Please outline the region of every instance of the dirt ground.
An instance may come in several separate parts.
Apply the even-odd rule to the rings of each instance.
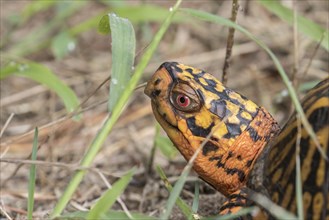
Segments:
[[[33,130],[36,126],[40,128],[37,174],[34,215],[36,219],[46,219],[69,182],[86,150],[107,116],[108,83],[95,93],[95,89],[109,76],[111,65],[110,36],[100,35],[95,28],[78,35],[76,49],[63,59],[55,59],[49,47],[27,55],[25,58],[45,65],[52,70],[75,91],[81,101],[93,94],[83,106],[85,110],[81,120],[63,119],[66,113],[62,103],[57,96],[46,88],[28,79],[17,77],[10,77],[1,81],[1,130],[9,117],[13,115],[1,138],[1,171],[0,218],[25,219],[27,207],[27,193],[30,155],[32,146]],[[146,161],[150,158],[155,132],[155,122],[149,100],[143,93],[143,88],[135,91],[118,122],[95,159],[92,168],[87,173],[71,201],[66,208],[65,212],[89,209],[108,187],[102,176],[111,184],[135,165],[137,169],[132,181],[121,197],[130,211],[136,211],[154,216],[161,214],[168,197],[168,192],[155,170],[148,174]],[[261,48],[241,33],[236,33],[232,59],[228,81],[228,86],[268,109],[282,125],[290,113],[290,105],[284,85],[272,61]],[[156,53],[147,68],[140,83],[146,82],[159,65],[166,61],[175,61],[206,70],[220,78],[224,59],[228,29],[222,26],[203,22],[173,23],[159,45]],[[278,57],[287,73],[291,75],[294,65],[293,28],[260,5],[257,1],[241,1],[237,22],[263,41],[269,46]],[[47,24],[55,11],[50,9],[32,16],[25,25],[18,28],[11,25],[11,19],[14,15],[18,16],[31,1],[2,1],[1,3],[1,41],[5,40],[5,44],[1,44],[1,67],[8,61],[8,52],[12,46],[24,40],[25,36],[35,28]],[[312,62],[305,76],[300,79],[300,83],[317,81],[327,76],[329,69],[329,56],[326,50],[320,47],[313,56],[317,43],[299,33],[299,71],[301,76],[312,58]],[[199,215],[207,216],[216,214],[223,200],[221,195],[191,173],[181,196],[191,206],[194,195],[194,186],[196,181],[200,182],[200,194]],[[329,3],[324,0],[298,0],[298,13],[328,29]],[[226,18],[230,17],[231,1],[197,0],[183,2],[182,6],[206,11]],[[160,24],[153,22],[134,24],[137,43],[136,64]],[[170,161],[157,150],[154,164],[162,167],[173,184],[181,173],[186,163],[180,155]],[[80,11],[64,21],[63,26],[70,27],[92,16],[99,14],[107,7],[100,1],[89,1]],[[136,5],[149,3],[167,8],[173,5],[173,1],[136,1],[127,2]],[[185,219],[176,207],[171,219]],[[283,1],[285,6],[292,8],[292,1]],[[116,203],[114,209],[122,210],[120,204]]]

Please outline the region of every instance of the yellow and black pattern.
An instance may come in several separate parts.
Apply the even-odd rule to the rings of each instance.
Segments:
[[[182,154],[188,161],[210,132],[213,133],[194,162],[194,168],[203,179],[225,195],[229,195],[244,186],[255,161],[265,145],[279,129],[277,124],[265,109],[257,106],[256,104],[237,93],[225,87],[213,76],[201,70],[173,62],[161,65],[147,85],[145,93],[151,97],[153,110],[155,116],[170,138]]]
[[[298,133],[296,114],[293,114],[276,140],[269,153],[265,169],[265,174],[266,180],[265,185],[269,192],[274,202],[291,211],[296,212],[295,178],[296,176],[296,141]],[[312,140],[305,129],[301,126],[300,152],[303,193],[304,215],[306,219],[329,219],[329,162],[324,159],[320,154]],[[307,94],[302,103],[304,111],[317,136],[323,150],[329,158],[329,78],[320,83]]]
[[[202,143],[206,142],[202,150],[196,157],[193,167],[199,176],[223,194],[227,196],[228,200],[220,210],[221,214],[234,213],[250,203],[247,198],[246,183],[256,161],[266,145],[276,136],[274,143],[268,152],[263,175],[265,180],[264,185],[273,201],[288,210],[296,213],[295,186],[295,160],[297,129],[296,116],[292,117],[278,136],[279,126],[268,112],[243,96],[225,87],[212,75],[198,69],[174,62],[166,62],[160,66],[148,83],[145,92],[151,99],[152,108],[156,118],[185,159],[189,160]],[[302,177],[304,210],[306,219],[324,219],[329,220],[329,167],[328,162],[320,154],[306,131],[302,127],[300,150]],[[317,135],[323,149],[329,157],[328,141],[329,127],[329,78],[311,90],[305,98],[302,105],[308,119]],[[262,212],[255,218],[262,219],[272,217]]]

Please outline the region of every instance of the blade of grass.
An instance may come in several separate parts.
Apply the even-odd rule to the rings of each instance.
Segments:
[[[31,164],[30,167],[29,181],[28,188],[28,211],[27,218],[32,220],[33,218],[34,199],[35,186],[36,174],[36,166],[35,164]],[[33,144],[32,150],[31,161],[36,160],[37,155],[38,143],[38,128],[35,128]]]
[[[297,128],[296,149],[296,164],[295,162],[296,168],[296,178],[295,176],[296,186],[295,193],[296,193],[297,215],[299,219],[304,219],[303,210],[303,199],[302,184],[301,169],[300,152],[301,130],[301,125],[299,116],[297,113],[296,118]],[[298,74],[299,70],[299,49],[298,44],[299,46],[298,36],[297,32],[298,32],[297,9],[297,4],[296,0],[294,0],[293,3],[293,23],[294,45],[294,63],[293,74],[291,77],[293,84],[294,88],[298,88],[298,80],[296,76]]]
[[[75,26],[70,29],[69,32],[73,37],[85,31],[89,30],[98,26],[100,33],[108,34],[110,29],[104,29],[102,25],[99,25],[99,23],[107,12],[110,10],[116,14],[121,17],[127,18],[130,22],[134,23],[149,22],[162,22],[166,18],[168,14],[168,10],[161,7],[150,5],[143,5],[139,6],[134,6],[114,7],[110,9],[106,10],[99,14],[87,20],[82,22]],[[172,22],[188,22],[191,21],[182,16],[176,14],[173,18]]]
[[[34,15],[45,10],[46,10],[51,7],[56,3],[56,0],[52,0],[50,1],[45,1],[41,4],[40,5],[40,1],[35,1],[31,2],[19,13],[11,14],[5,19],[10,21],[9,22],[12,26],[13,24],[13,29],[15,29],[22,26]],[[2,37],[1,35],[0,46],[1,50],[4,46],[7,46],[11,44],[10,40],[11,40],[12,31],[6,31]],[[13,44],[14,48],[17,45]]]
[[[58,13],[47,24],[33,30],[26,36],[20,41],[15,43],[7,52],[8,54],[20,57],[22,57],[31,53],[35,52],[41,48],[45,46],[46,41],[48,45],[51,42],[47,36],[55,29],[63,25],[65,19],[73,14],[78,10],[82,8],[88,1],[75,1],[71,2],[67,5],[62,10],[58,10]],[[61,1],[57,1],[57,4],[61,4]]]
[[[79,106],[79,101],[73,90],[69,87],[63,82],[49,69],[45,66],[34,62],[28,61],[16,61],[18,62],[11,61],[4,67],[0,69],[0,81],[9,76],[14,75],[25,77],[35,81],[45,86],[55,92],[62,100],[68,112],[72,112]]]
[[[243,208],[237,212],[235,213],[220,216],[216,216],[210,217],[202,218],[202,220],[226,220],[241,219],[241,216],[245,216],[246,215],[254,212],[260,208],[256,207],[246,207],[248,208]]]
[[[111,117],[108,117],[105,122],[101,129],[91,144],[86,154],[82,160],[81,163],[82,166],[90,166],[90,165],[97,154],[120,115],[129,98],[134,90],[152,56],[166,31],[171,23],[172,19],[178,8],[182,0],[178,0],[175,5],[170,12],[168,16],[154,37],[148,48],[146,50],[139,63],[135,69],[135,71],[129,83],[123,92],[121,97],[116,105],[113,110]],[[62,196],[53,211],[50,217],[55,217],[60,215],[63,210],[83,178],[86,171],[78,171],[74,176],[70,182]]]
[[[141,6],[135,6],[113,7],[103,11],[100,14],[86,20],[74,26],[68,30],[69,34],[73,37],[77,36],[79,34],[89,30],[93,28],[96,28],[101,18],[110,10],[120,16],[129,19],[132,23],[147,22],[160,22],[164,20],[168,14],[168,10],[161,7],[149,5],[143,5]],[[54,37],[46,37],[50,32],[61,24],[62,20],[57,19],[57,14],[54,20],[54,25],[53,22],[48,23],[46,28],[41,28],[34,31],[26,37],[22,42],[15,44],[9,49],[8,53],[13,55],[20,56],[24,56],[38,51],[48,46],[52,41]],[[191,22],[187,19],[184,16],[176,15],[171,22]],[[84,5],[82,5],[75,9],[73,10],[77,10]],[[2,46],[5,42],[0,42]],[[36,32],[39,35],[35,35]],[[56,21],[59,20],[59,23]],[[66,15],[69,16],[70,14]]]
[[[297,215],[299,219],[304,219],[303,206],[303,198],[302,181],[301,170],[300,151],[300,145],[302,133],[300,118],[298,114],[296,117],[297,129],[296,148],[296,192],[296,197],[297,211]]]
[[[308,19],[304,17],[299,15],[297,18],[298,27],[299,31],[309,37],[316,42],[319,42],[323,35],[323,40],[321,43],[322,47],[329,51],[329,31],[319,25]],[[293,25],[294,21],[294,14],[292,10],[282,5],[279,1],[275,0],[258,0],[259,3],[265,7],[265,8],[273,13],[283,20],[287,22],[288,24]]]
[[[78,211],[76,212],[67,213],[63,214],[61,217],[57,217],[53,220],[75,220],[86,219],[87,216],[89,212],[83,211]],[[125,212],[121,211],[110,210],[103,215],[103,219],[109,219],[120,220],[129,219]],[[156,220],[157,218],[152,217],[137,213],[132,212],[131,214],[134,219],[141,220]]]
[[[160,135],[159,134],[160,128],[156,123],[155,130],[155,136],[153,142],[152,149],[151,147],[150,155],[148,159],[147,166],[147,174],[149,175],[151,174],[153,170],[153,166],[156,150],[156,145],[155,140],[156,136]]]
[[[160,219],[168,220],[166,219],[168,219],[177,200],[186,181],[188,175],[192,167],[192,164],[194,163],[188,163],[187,167],[186,165],[183,171],[171,192],[169,197],[166,203],[165,211],[164,212],[160,217]]]
[[[192,210],[195,214],[197,212],[199,205],[199,189],[200,185],[199,182],[196,182],[195,185],[195,190],[192,206]]]
[[[52,39],[51,45],[51,49],[54,56],[59,60],[63,58],[75,49],[76,41],[76,39],[71,36],[68,32],[69,31],[62,31],[56,36]]]
[[[250,190],[250,191],[248,194],[250,195],[250,199],[266,209],[269,213],[278,219],[286,219],[293,220],[297,220],[300,219],[293,214],[285,210],[285,209],[278,205],[272,202],[270,199],[263,195],[259,193],[254,192]]]
[[[34,1],[30,3],[25,7],[20,15],[21,19],[20,25],[24,24],[28,19],[38,13],[46,10],[53,6],[53,5],[57,3],[57,0],[50,0],[46,1],[43,1],[41,4],[40,1]]]
[[[164,156],[168,158],[168,159],[172,159],[176,157],[178,153],[178,151],[174,146],[170,139],[167,137],[161,136],[160,133],[158,133],[155,138],[155,143],[156,147],[158,147]]]
[[[284,70],[281,64],[277,58],[269,48],[261,41],[244,28],[229,20],[206,12],[185,8],[187,9],[180,9],[183,11],[202,20],[223,25],[234,28],[244,34],[256,43],[267,52],[267,53],[273,61],[281,77],[287,88],[291,98],[297,111],[301,118],[301,120],[306,130],[310,135],[322,157],[329,161],[327,156],[321,147],[316,135],[313,129],[305,115],[294,88],[293,88],[292,84]]]
[[[131,6],[119,7],[113,8],[113,12],[114,12],[119,15],[124,16],[128,19],[133,21],[137,23],[150,21],[155,22],[162,22],[168,15],[168,10],[162,7],[151,5],[143,4],[145,5],[135,6]],[[189,20],[185,17],[179,14],[177,14],[172,18],[172,22],[188,22]]]
[[[145,5],[133,6],[125,6],[113,7],[111,8],[111,12],[116,14],[121,17],[123,17],[127,19],[133,23],[152,22],[162,22],[168,15],[168,10],[164,8],[158,6],[143,4]],[[98,22],[104,23],[99,25],[99,32],[104,34],[108,34],[110,30],[108,24],[108,19],[104,18],[106,16],[99,16],[99,15],[90,20],[94,25]],[[178,15],[176,14],[173,18],[172,22],[187,22],[190,20],[187,20],[184,16]]]
[[[132,71],[134,63],[136,43],[135,35],[133,27],[129,20],[119,17],[114,14],[109,14],[111,15],[107,15],[107,21],[110,23],[112,40],[111,44],[112,48],[112,63],[110,88],[109,99],[109,112],[113,112],[112,111],[126,86],[124,85],[128,84]]]
[[[87,216],[87,220],[100,219],[112,206],[115,202],[117,198],[121,195],[129,183],[133,175],[135,169],[134,169],[132,170],[131,170],[117,181],[113,184],[112,188],[107,190],[98,201],[90,211],[88,215]]]
[[[179,197],[178,196],[176,203],[176,204],[180,209],[182,211],[186,218],[188,218],[192,217],[193,213],[190,207]],[[169,182],[167,178],[167,177],[164,172],[160,166],[156,166],[156,170],[168,191],[171,192],[172,192],[173,188],[171,184]]]

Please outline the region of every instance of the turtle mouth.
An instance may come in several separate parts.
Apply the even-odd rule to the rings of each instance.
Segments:
[[[180,132],[176,124],[176,126],[169,121],[168,120],[166,114],[161,114],[158,109],[158,106],[156,102],[152,100],[151,103],[152,108],[154,115],[158,121],[162,126],[163,127],[167,129],[174,130]]]
[[[178,123],[176,120],[176,124],[172,124],[167,118],[165,114],[161,114],[158,110],[156,102],[153,101],[151,102],[154,115],[157,120],[161,126],[166,132],[168,137],[172,141],[175,146],[181,153],[185,158],[187,160],[189,160],[193,154],[193,151],[189,141],[178,127]]]

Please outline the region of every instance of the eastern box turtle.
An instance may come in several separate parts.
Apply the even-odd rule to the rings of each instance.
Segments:
[[[150,97],[154,114],[156,118],[174,144],[185,158],[189,160],[202,143],[206,142],[194,162],[193,167],[200,177],[228,198],[220,210],[220,214],[224,214],[236,212],[249,203],[248,196],[244,189],[250,186],[250,174],[253,169],[258,158],[263,157],[265,162],[261,171],[263,178],[262,184],[265,194],[275,203],[296,214],[296,191],[295,187],[296,171],[296,143],[297,135],[301,134],[300,143],[301,177],[304,214],[305,219],[329,219],[329,163],[319,152],[306,131],[302,126],[299,133],[295,113],[281,131],[278,124],[266,110],[238,93],[225,87],[214,76],[201,70],[174,62],[166,62],[159,67],[148,83],[144,92]],[[323,150],[329,158],[329,77],[316,86],[307,94],[302,103],[303,109],[317,136]],[[262,211],[258,217],[274,218],[268,214]]]

